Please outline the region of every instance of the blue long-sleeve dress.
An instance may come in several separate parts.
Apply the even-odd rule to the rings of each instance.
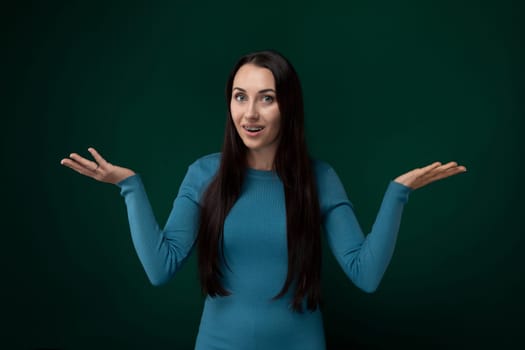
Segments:
[[[224,229],[224,250],[229,269],[223,266],[223,285],[232,295],[206,298],[195,346],[197,350],[220,349],[254,349],[289,350],[326,349],[321,311],[298,313],[292,311],[290,305],[293,295],[292,289],[282,299],[270,300],[280,292],[287,275],[287,246],[285,201],[283,185],[275,172],[248,169],[240,196],[225,220]],[[315,161],[314,165],[323,226],[328,244],[347,276],[360,288],[370,293],[377,288],[392,256],[404,206],[412,189],[394,181],[390,181],[371,232],[365,237],[341,182],[334,170],[325,162]],[[126,203],[132,239],[137,253],[151,283],[158,286],[170,280],[182,266],[193,249],[199,223],[199,203],[204,191],[217,171],[221,155],[217,153],[200,158],[191,165],[183,181],[164,229],[159,228],[139,175],[132,176],[118,183]]]

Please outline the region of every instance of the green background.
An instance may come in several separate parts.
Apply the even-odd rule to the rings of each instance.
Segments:
[[[313,155],[330,163],[341,177],[364,231],[369,232],[389,181],[404,172],[433,162],[454,160],[467,167],[469,171],[413,192],[406,206],[394,257],[376,294],[366,294],[354,287],[325,248],[323,269],[324,315],[328,347],[334,349],[518,347],[524,343],[524,315],[523,211],[524,89],[523,6],[517,1],[362,1],[285,2],[89,1],[20,2],[2,9],[2,197],[2,320],[0,347],[22,349],[192,349],[196,337],[203,301],[197,280],[195,254],[174,280],[161,288],[150,285],[131,244],[124,203],[116,186],[98,183],[60,166],[59,161],[73,151],[87,156],[87,147],[94,146],[110,161],[141,173],[159,222],[163,226],[188,165],[200,156],[220,150],[226,110],[223,94],[227,75],[238,57],[253,50],[276,48],[291,60],[301,77],[305,98],[309,146]]]

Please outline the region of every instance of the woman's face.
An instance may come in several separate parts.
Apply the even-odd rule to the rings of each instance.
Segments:
[[[237,72],[234,78],[232,89],[232,97],[230,103],[231,115],[237,131],[252,156],[262,156],[267,159],[273,159],[277,149],[281,118],[279,108],[276,97],[275,82],[272,72],[268,69],[251,64],[244,64]]]

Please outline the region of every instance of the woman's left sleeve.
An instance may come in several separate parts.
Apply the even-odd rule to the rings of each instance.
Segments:
[[[341,267],[354,284],[363,290],[370,293],[376,290],[392,257],[399,229],[404,206],[408,201],[409,195],[413,190],[409,187],[391,180],[388,185],[379,210],[371,231],[365,236],[354,213],[353,206],[349,200],[340,179],[332,168],[328,167],[318,178],[318,186],[323,224],[328,244]]]

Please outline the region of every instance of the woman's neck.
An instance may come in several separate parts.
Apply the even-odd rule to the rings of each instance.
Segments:
[[[269,171],[274,170],[274,163],[275,153],[263,152],[259,152],[251,150],[247,154],[247,163],[248,167],[257,170],[262,170]]]

